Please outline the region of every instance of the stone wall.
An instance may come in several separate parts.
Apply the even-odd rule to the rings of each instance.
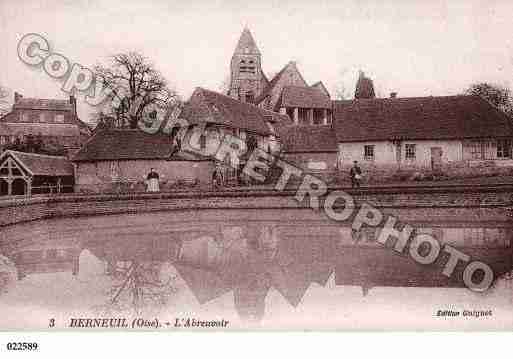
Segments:
[[[0,202],[0,227],[22,222],[57,217],[104,215],[127,213],[139,213],[159,211],[169,211],[193,209],[305,209],[308,214],[311,210],[306,202],[299,203],[295,200],[293,191],[279,192],[264,190],[253,190],[251,191],[191,192],[156,194],[82,195],[72,195],[13,200]],[[369,189],[352,192],[356,203],[367,202],[382,209],[387,213],[396,215],[409,220],[439,219],[445,221],[452,219],[480,220],[511,221],[511,208],[513,201],[513,185],[496,187],[466,186],[447,186],[443,188],[416,187]],[[298,219],[296,213],[293,218]]]
[[[189,184],[189,185],[210,183],[214,164],[212,161],[176,161],[154,160],[128,160],[124,161],[102,161],[93,163],[87,162],[80,162],[76,163],[75,172],[76,183],[74,192],[81,193],[124,192],[144,192],[146,188],[145,181],[148,172],[153,168],[159,173],[160,177],[161,190],[165,191],[183,184]]]

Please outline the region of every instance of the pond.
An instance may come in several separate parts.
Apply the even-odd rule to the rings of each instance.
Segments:
[[[182,329],[187,320],[228,322],[226,329],[400,329],[432,330],[479,329],[513,329],[513,289],[511,285],[513,225],[508,220],[478,221],[464,215],[435,223],[418,218],[412,223],[417,233],[428,233],[441,242],[450,244],[476,259],[484,261],[493,268],[497,277],[493,287],[482,294],[466,289],[461,278],[462,268],[457,267],[453,277],[443,276],[440,263],[421,265],[376,241],[377,232],[370,227],[357,231],[352,230],[349,223],[336,223],[311,210],[304,209],[226,210],[177,211],[52,219],[13,225],[3,228],[0,240],[0,329],[44,329],[54,326],[59,329],[68,329],[72,318],[126,318],[129,324],[133,318],[158,319],[162,329]],[[464,310],[468,313],[492,312],[481,317],[463,315]],[[460,312],[458,316],[443,315],[449,312]]]

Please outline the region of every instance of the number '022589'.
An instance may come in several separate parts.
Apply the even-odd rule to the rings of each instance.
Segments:
[[[8,351],[34,351],[39,349],[38,343],[32,342],[33,343],[23,342],[8,342],[6,346]]]

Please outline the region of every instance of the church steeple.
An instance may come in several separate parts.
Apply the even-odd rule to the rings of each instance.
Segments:
[[[262,92],[265,85],[265,77],[261,68],[261,54],[249,29],[245,27],[239,39],[231,60],[231,70],[229,95],[234,98],[238,99],[245,102],[253,102],[256,97]]]
[[[237,44],[234,54],[253,54],[260,55],[260,52],[252,35],[248,27],[245,26]]]

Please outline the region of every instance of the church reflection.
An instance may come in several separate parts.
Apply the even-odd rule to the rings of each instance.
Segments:
[[[79,274],[79,256],[85,249],[104,264],[104,273],[113,280],[107,296],[108,310],[132,309],[139,314],[146,308],[166,304],[176,291],[172,277],[162,278],[161,271],[164,264],[171,264],[201,305],[232,292],[235,310],[243,320],[260,321],[266,312],[266,298],[271,289],[276,290],[292,306],[298,306],[312,283],[325,286],[334,273],[336,285],[361,286],[365,295],[369,289],[378,286],[407,287],[462,287],[461,278],[446,278],[440,275],[439,267],[421,266],[376,242],[376,232],[367,228],[357,232],[349,228],[332,225],[299,226],[277,222],[236,223],[214,223],[178,226],[165,235],[127,240],[123,238],[68,240],[46,238],[22,240],[2,247],[2,252],[15,265],[18,281],[35,274],[65,272],[70,273],[70,277]],[[498,276],[512,270],[512,228],[497,228],[469,227],[464,225],[448,227],[420,226],[416,231],[430,234],[439,240],[460,247],[475,258],[491,263]]]

